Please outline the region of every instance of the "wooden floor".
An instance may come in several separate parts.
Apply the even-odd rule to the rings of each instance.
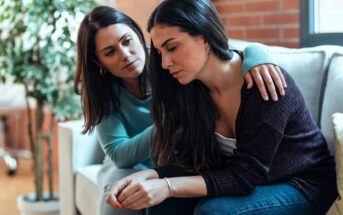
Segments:
[[[20,194],[26,194],[30,192],[34,191],[34,182],[32,170],[32,164],[31,160],[26,159],[22,158],[19,158],[18,163],[18,167],[15,175],[11,176],[7,176],[7,169],[4,162],[0,157],[0,190],[1,188],[0,195],[0,214],[7,215],[18,215],[20,214],[17,208],[16,197]],[[58,178],[57,171],[55,171],[54,178],[55,178],[54,182],[54,186],[55,192],[58,192]]]

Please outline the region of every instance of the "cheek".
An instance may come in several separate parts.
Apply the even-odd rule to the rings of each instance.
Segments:
[[[145,52],[141,44],[140,43],[135,45],[134,50],[136,50],[137,56],[138,57],[139,57],[144,63],[146,59]]]

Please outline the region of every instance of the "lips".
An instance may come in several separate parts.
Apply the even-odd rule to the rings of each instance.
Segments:
[[[125,65],[122,69],[123,70],[128,68],[134,64],[138,59],[136,59],[132,61]]]
[[[175,75],[179,73],[180,72],[182,71],[180,70],[176,71],[170,71],[170,74],[174,76]]]

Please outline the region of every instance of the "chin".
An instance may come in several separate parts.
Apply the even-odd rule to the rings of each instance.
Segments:
[[[192,80],[184,79],[180,78],[182,79],[177,79],[178,81],[181,85],[185,85],[189,84]]]

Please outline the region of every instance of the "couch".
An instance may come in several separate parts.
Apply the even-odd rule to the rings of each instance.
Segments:
[[[335,155],[334,139],[332,121],[332,115],[337,112],[343,113],[343,47],[339,46],[322,46],[307,48],[292,49],[288,48],[273,46],[267,46],[276,63],[286,69],[294,79],[304,96],[307,105],[313,117],[321,129],[328,143],[330,152]],[[99,210],[100,191],[97,186],[97,173],[101,165],[104,155],[98,143],[95,134],[87,135],[81,135],[83,122],[81,120],[59,123],[58,127],[59,157],[59,189],[60,197],[61,215],[73,215],[79,213],[85,215],[97,215]],[[231,40],[229,43],[231,48],[241,50],[249,43],[245,41]],[[343,213],[342,201],[336,200],[340,205],[336,205],[334,209],[330,211],[331,215],[335,211],[339,211]],[[343,124],[343,120],[336,120],[336,124]],[[339,176],[338,179],[342,180],[343,176]],[[339,158],[343,157],[342,152]],[[339,168],[343,169],[343,165]]]

